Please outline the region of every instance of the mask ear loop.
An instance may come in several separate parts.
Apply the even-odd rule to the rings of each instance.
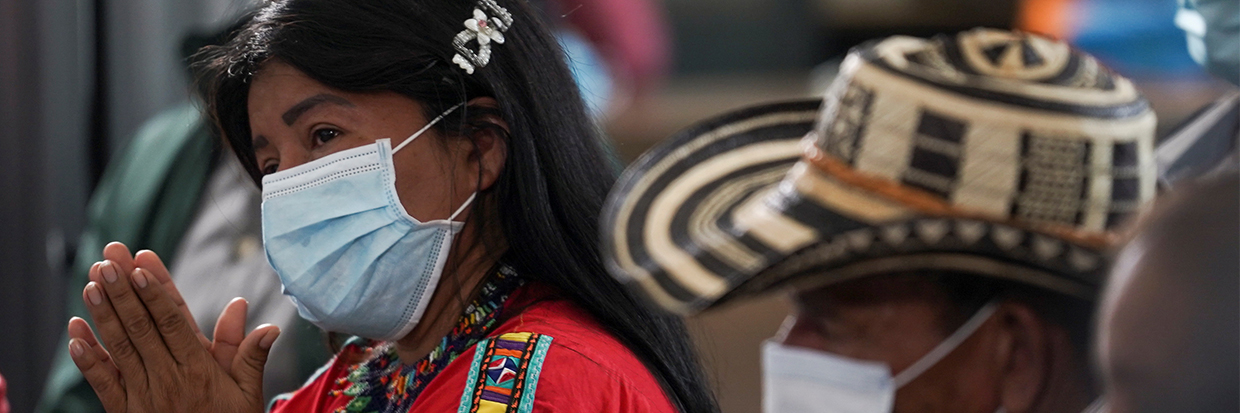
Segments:
[[[465,209],[467,207],[475,200],[477,193],[478,192],[474,192],[446,221],[454,221],[456,217],[460,215]]]
[[[897,389],[912,381],[949,354],[964,341],[970,337],[977,329],[995,313],[998,307],[998,300],[992,300],[985,305],[959,328],[941,343],[913,364],[895,376],[893,380]]]
[[[399,151],[404,147],[411,143],[417,138],[423,134],[432,127],[444,119],[444,118],[466,104],[462,102],[450,108],[432,120],[423,127],[408,138],[396,146],[392,151],[393,154]],[[474,200],[477,194],[475,191],[447,220],[451,222],[469,206]]]
[[[452,107],[431,121],[422,128],[413,134],[395,147],[392,152],[393,154],[399,151],[404,147],[412,142],[436,124],[441,121],[447,116],[465,104],[464,102]]]
[[[784,319],[772,340],[776,342],[782,343],[795,325],[798,319],[795,314],[790,314]]]

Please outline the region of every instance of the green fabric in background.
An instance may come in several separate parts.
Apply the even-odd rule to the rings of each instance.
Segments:
[[[170,266],[182,236],[195,216],[195,209],[218,154],[216,144],[197,109],[188,103],[164,111],[145,123],[124,152],[109,165],[88,206],[88,224],[79,243],[69,283],[68,315],[90,320],[81,296],[92,264],[100,260],[103,247],[111,241],[122,241],[134,252],[144,249],[156,251]],[[68,356],[66,335],[61,341],[37,413],[94,413],[103,411],[96,396]]]

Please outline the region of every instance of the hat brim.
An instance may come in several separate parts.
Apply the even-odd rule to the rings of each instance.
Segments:
[[[811,140],[802,139],[814,129],[822,101],[814,100],[761,105],[728,113],[696,124],[649,151],[628,168],[612,192],[605,207],[602,238],[606,263],[612,274],[667,310],[685,314],[788,286],[808,288],[879,274],[937,269],[1007,279],[1088,300],[1095,296],[1103,268],[1102,251],[1009,223],[967,217],[931,216],[866,194],[864,189],[847,186],[803,159]]]
[[[732,269],[760,270],[767,260],[752,248],[762,246],[724,231],[719,223],[744,199],[779,182],[801,157],[801,139],[813,129],[822,101],[815,99],[776,103],[745,108],[706,120],[678,133],[645,153],[627,169],[611,192],[603,212],[602,239],[605,261],[611,273],[667,309],[684,313],[710,304],[704,297],[724,295],[733,283],[719,276],[741,282],[743,274]],[[703,250],[703,245],[711,245],[711,251]]]

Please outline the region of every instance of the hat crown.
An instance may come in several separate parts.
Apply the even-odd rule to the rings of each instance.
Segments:
[[[1068,44],[1030,33],[980,28],[950,36],[940,35],[930,39],[896,36],[865,46],[858,50],[867,60],[885,65],[895,70],[945,85],[968,85],[996,91],[1018,90],[1024,83],[1058,87],[1112,91],[1116,88],[1117,75],[1100,64],[1094,57],[1074,50]]]
[[[1155,193],[1155,169],[1153,165],[1154,114],[1130,81],[1102,66],[1097,60],[1060,42],[1032,34],[989,29],[977,29],[955,35],[924,39],[897,36],[858,47],[850,53],[828,93],[823,113],[815,130],[816,147],[851,174],[896,185],[960,214],[1095,235],[1105,233]]]

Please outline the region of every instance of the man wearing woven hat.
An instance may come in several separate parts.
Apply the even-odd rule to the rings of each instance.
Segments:
[[[853,49],[823,102],[793,102],[744,109],[694,126],[648,152],[628,169],[612,193],[603,223],[605,251],[611,272],[668,310],[687,314],[777,289],[791,291],[796,310],[777,337],[764,345],[764,407],[767,412],[1082,412],[1097,396],[1088,365],[1089,322],[1115,227],[1156,193],[1152,150],[1155,116],[1131,82],[1065,44],[1028,34],[981,29],[932,39],[893,37]]]

